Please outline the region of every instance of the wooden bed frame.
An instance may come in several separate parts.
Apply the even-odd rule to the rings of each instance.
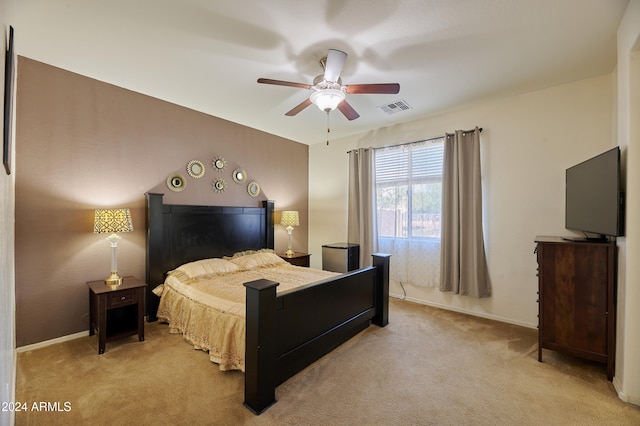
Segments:
[[[256,414],[260,414],[276,402],[275,391],[277,386],[372,324],[383,327],[388,324],[389,272],[390,255],[373,254],[373,265],[325,280],[276,294],[278,283],[263,279],[246,283],[245,406]],[[146,311],[148,321],[156,321],[159,298],[149,290],[163,283],[167,272],[187,262],[206,258],[227,256],[239,251],[274,247],[273,201],[264,201],[262,207],[231,207],[172,205],[163,204],[163,194],[147,193],[146,280],[148,284]]]

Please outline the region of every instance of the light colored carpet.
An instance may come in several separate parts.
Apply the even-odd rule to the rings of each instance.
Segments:
[[[243,407],[243,374],[239,372],[220,372],[204,352],[195,350],[178,335],[169,335],[167,325],[156,323],[146,324],[146,342],[138,342],[137,336],[108,344],[105,354],[97,355],[97,336],[86,337],[18,354],[16,400],[28,402],[29,410],[16,413],[16,425],[148,425],[324,425],[640,425],[640,409],[618,399],[602,365],[567,357],[545,350],[542,363],[537,362],[537,331],[398,300],[391,300],[390,323],[385,329],[372,326],[277,388],[277,403],[258,417]],[[68,401],[68,411],[39,411],[31,410],[33,402],[59,403],[61,410]]]

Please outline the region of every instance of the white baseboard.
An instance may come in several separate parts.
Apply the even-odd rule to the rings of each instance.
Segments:
[[[621,385],[617,377],[614,377],[613,381],[613,385],[620,400],[621,400],[627,403],[632,404],[636,406],[640,406],[640,396],[633,396],[621,391]]]
[[[431,302],[419,299],[416,299],[399,294],[390,294],[390,297],[393,297],[397,299],[409,301],[424,305],[443,309],[488,319],[520,326],[528,328],[537,329],[537,324],[533,324],[516,321],[506,318],[494,315],[467,310],[453,306]]]
[[[82,337],[88,336],[90,331],[86,331],[80,332],[45,341],[27,345],[16,348],[16,353],[26,352],[27,351],[44,347],[54,344],[76,339]]]

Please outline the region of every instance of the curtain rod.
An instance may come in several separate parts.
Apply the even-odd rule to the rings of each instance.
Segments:
[[[462,130],[463,133],[468,133],[473,132],[477,129],[473,128],[475,129],[466,130]],[[483,128],[479,127],[477,128],[479,132],[482,132]],[[445,135],[449,135],[454,133],[445,133]]]
[[[391,147],[397,147],[401,146],[414,144],[417,143],[430,141],[442,138],[451,133],[446,133],[442,136],[438,136],[411,142],[408,142],[390,145],[386,145],[382,147],[375,147],[372,149],[381,149]],[[476,128],[469,130],[463,130],[463,133],[475,132]],[[483,128],[479,127],[478,126],[478,131],[481,132],[483,131]],[[349,150],[351,151],[347,151],[347,155],[353,151],[358,151],[356,150]],[[366,151],[370,148],[365,148]]]

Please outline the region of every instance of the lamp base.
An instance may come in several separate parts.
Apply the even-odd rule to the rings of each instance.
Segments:
[[[116,288],[122,284],[122,277],[119,276],[116,271],[112,271],[110,276],[105,279],[105,284],[113,289]]]
[[[293,250],[289,249],[285,252],[285,255],[288,257],[293,257],[295,253]]]

